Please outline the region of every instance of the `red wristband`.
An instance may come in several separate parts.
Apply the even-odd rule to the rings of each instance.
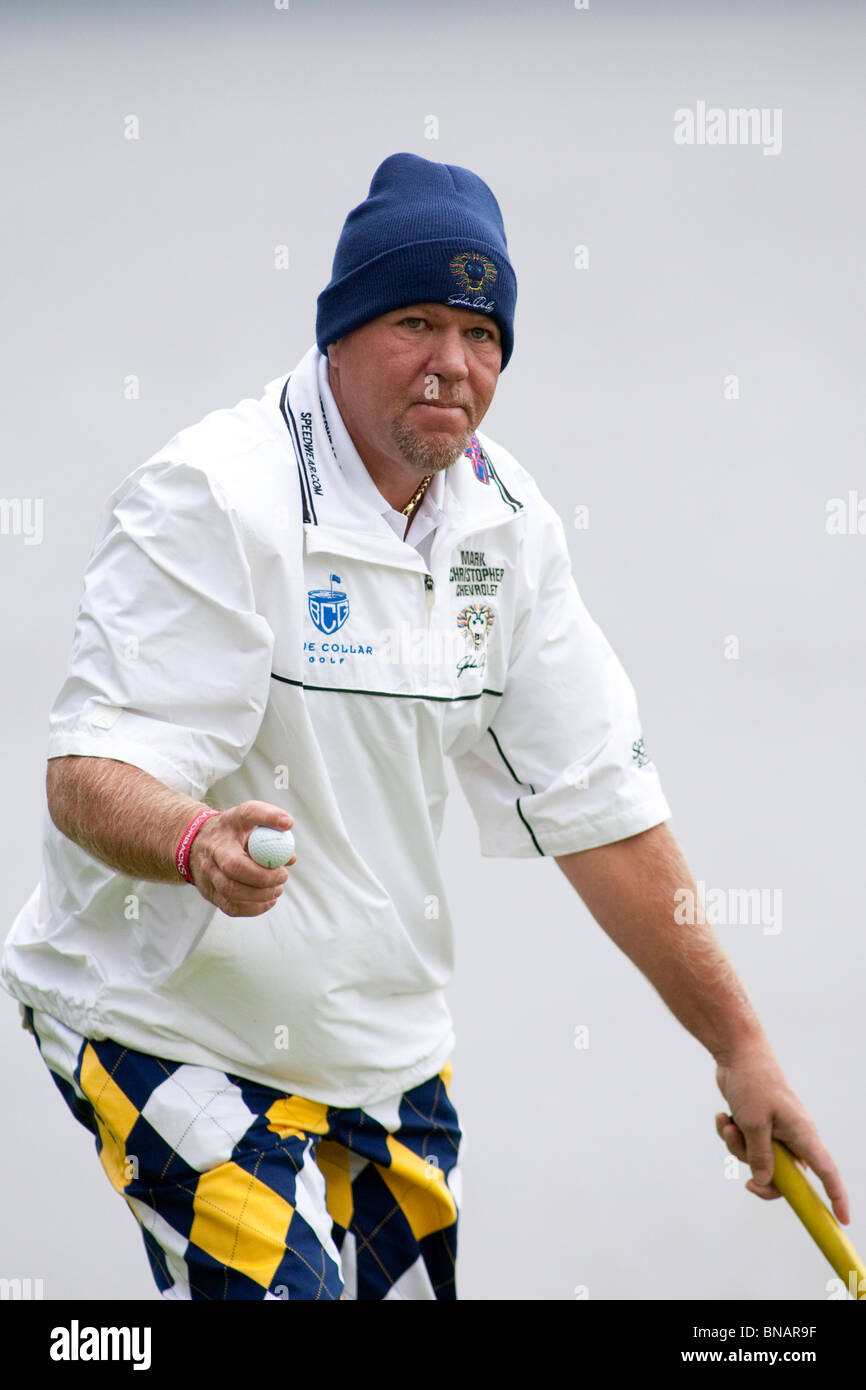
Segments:
[[[201,827],[208,818],[221,814],[216,810],[203,810],[189,824],[183,834],[177,848],[175,855],[175,862],[177,870],[182,879],[192,885],[193,879],[189,867],[189,852],[194,839]]]

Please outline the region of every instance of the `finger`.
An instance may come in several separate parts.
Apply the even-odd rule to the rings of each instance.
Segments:
[[[759,1126],[743,1126],[742,1129],[746,1139],[747,1155],[746,1161],[751,1168],[756,1190],[771,1188],[775,1162],[775,1158],[771,1141],[771,1126],[768,1122]]]
[[[764,1200],[775,1200],[783,1195],[771,1184],[757,1184],[752,1177],[745,1184],[746,1189]]]
[[[221,894],[216,893],[211,900],[214,906],[226,915],[232,917],[255,916],[268,911],[275,907],[278,899],[267,900],[263,902],[248,903],[227,897]]]
[[[259,907],[272,907],[281,899],[283,889],[276,892],[268,892],[263,895],[258,893],[253,896],[241,895],[236,891],[231,891],[223,895],[226,901],[233,905],[246,909],[251,909]]]
[[[274,890],[286,882],[288,874],[286,865],[271,869],[258,865],[246,852],[240,852],[233,846],[215,857],[215,862],[220,871],[232,882],[253,888]]]
[[[730,1152],[742,1162],[747,1162],[747,1151],[745,1139],[739,1128],[733,1121],[729,1115],[719,1113],[716,1117],[716,1131],[726,1144]]]
[[[281,895],[287,874],[283,871],[283,877],[277,882],[269,882],[264,885],[248,885],[226,873],[219,865],[215,865],[211,877],[215,890],[228,900],[232,901],[254,903],[275,900]],[[273,881],[278,871],[267,871],[267,878]]]
[[[717,1132],[726,1143],[730,1152],[742,1162],[748,1163],[748,1152],[744,1136],[730,1115],[719,1113],[715,1116]],[[772,1184],[757,1184],[753,1176],[746,1182],[746,1189],[765,1200],[773,1200],[781,1195]]]
[[[830,1201],[833,1212],[839,1222],[844,1225],[850,1224],[850,1207],[849,1198],[837,1167],[828,1151],[816,1136],[810,1141],[799,1140],[795,1148],[793,1142],[783,1140],[795,1156],[807,1164],[820,1180]]]
[[[276,905],[278,898],[268,902],[251,904],[218,898],[215,904],[225,915],[235,918],[240,917],[253,917],[261,915],[269,911]]]

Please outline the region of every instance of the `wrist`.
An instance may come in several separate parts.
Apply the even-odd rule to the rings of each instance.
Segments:
[[[174,862],[177,873],[182,881],[194,885],[195,879],[192,863],[192,852],[200,833],[208,821],[221,814],[219,811],[203,806],[187,823],[179,838],[175,849]]]
[[[769,1041],[759,1025],[754,1027],[743,1028],[723,1045],[711,1050],[718,1067],[729,1067],[760,1058],[764,1060],[772,1054]]]

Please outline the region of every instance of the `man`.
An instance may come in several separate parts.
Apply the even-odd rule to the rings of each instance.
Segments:
[[[675,924],[675,892],[694,883],[666,823],[671,814],[642,738],[633,686],[575,589],[562,524],[526,469],[478,429],[512,351],[516,285],[497,199],[475,173],[402,153],[386,158],[340,234],[331,282],[318,299],[316,345],[263,395],[184,430],[121,484],[106,508],[88,569],[67,680],[51,713],[44,875],[8,939],[2,973],[71,1109],[94,1133],[106,1173],[140,1221],[157,1286],[169,1298],[454,1298],[461,1132],[449,1093],[454,1036],[443,994],[452,964],[451,924],[436,854],[446,792],[444,757],[451,757],[479,824],[482,854],[553,857],[597,919],[713,1056],[731,1115],[716,1116],[726,1146],[752,1167],[751,1191],[773,1198],[771,1134],[783,1139],[821,1175],[840,1221],[848,1221],[847,1197],[833,1162],[779,1068],[752,1008],[709,929]],[[263,869],[245,851],[255,825],[296,829],[297,852],[287,868]]]

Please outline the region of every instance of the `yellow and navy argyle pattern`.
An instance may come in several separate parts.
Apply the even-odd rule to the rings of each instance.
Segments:
[[[42,1055],[73,1114],[94,1134],[102,1167],[139,1221],[153,1276],[164,1297],[188,1299],[456,1299],[455,1272],[458,1216],[460,1128],[449,1094],[451,1067],[373,1111],[343,1109],[275,1090],[226,1072],[157,1058],[108,1041],[87,1040],[46,1016],[27,1010]]]

